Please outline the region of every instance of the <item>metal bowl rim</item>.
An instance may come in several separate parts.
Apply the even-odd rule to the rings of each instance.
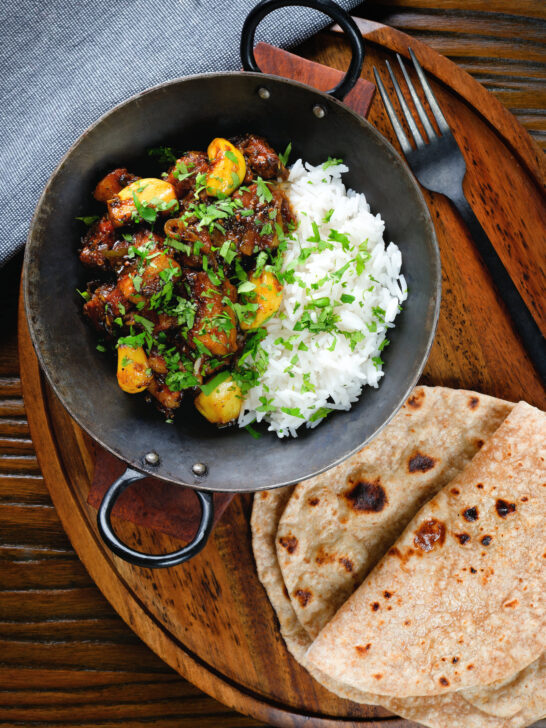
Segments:
[[[326,92],[320,91],[304,83],[270,74],[242,71],[224,71],[188,75],[157,84],[133,95],[110,108],[82,132],[67,150],[50,176],[37,203],[30,225],[25,248],[23,267],[23,288],[25,312],[31,338],[40,366],[55,394],[72,419],[98,444],[127,465],[145,474],[169,483],[210,492],[223,492],[214,487],[207,487],[206,481],[201,482],[197,479],[191,484],[163,475],[140,459],[130,459],[113,446],[103,441],[90,424],[81,419],[79,413],[73,411],[60,393],[53,375],[45,365],[36,334],[29,299],[29,270],[31,263],[34,231],[41,208],[56,178],[77,148],[90,133],[118,110],[162,89],[197,80],[235,76],[250,77],[279,84],[287,84],[310,91],[325,102],[337,106],[350,115],[362,126],[406,168],[403,158],[389,141],[366,119]],[[441,277],[441,258],[434,225],[422,192],[417,182],[408,169],[407,178],[417,196],[428,228],[435,253],[434,275],[435,283],[433,287],[434,311],[427,342],[421,362],[411,378],[410,383],[389,416],[371,435],[352,449],[329,464],[306,475],[305,480],[314,477],[340,464],[357,452],[380,433],[398,412],[418,381],[428,359],[437,328],[440,310],[442,282]],[[225,492],[258,492],[295,484],[300,479],[273,483],[253,489],[231,490]]]

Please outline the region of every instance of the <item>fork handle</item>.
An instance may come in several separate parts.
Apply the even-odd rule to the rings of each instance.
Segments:
[[[513,321],[514,326],[522,341],[533,364],[543,383],[546,383],[546,341],[537,324],[484,230],[465,197],[450,198],[468,227],[474,242],[483,260],[487,266],[497,289]]]

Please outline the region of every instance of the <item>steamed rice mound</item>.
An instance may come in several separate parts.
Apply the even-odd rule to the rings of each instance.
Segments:
[[[291,168],[287,192],[298,218],[298,227],[286,241],[282,270],[284,279],[282,304],[277,314],[266,323],[267,335],[260,344],[262,361],[267,359],[267,367],[244,401],[239,420],[240,427],[264,420],[279,437],[296,436],[299,426],[316,427],[332,410],[349,410],[366,385],[377,387],[383,375],[382,351],[388,344],[388,333],[407,296],[407,287],[401,271],[402,259],[399,248],[391,241],[387,246],[383,239],[385,225],[379,214],[375,215],[370,211],[365,195],[346,188],[340,176],[349,169],[343,164],[329,161],[316,167],[298,160]]]

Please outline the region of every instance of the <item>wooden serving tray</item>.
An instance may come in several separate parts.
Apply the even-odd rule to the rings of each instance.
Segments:
[[[278,726],[317,728],[349,727],[398,728],[411,725],[381,709],[340,700],[312,680],[285,649],[272,608],[256,576],[251,549],[249,521],[251,496],[238,496],[232,502],[205,550],[188,564],[173,569],[152,571],[133,567],[113,556],[102,544],[95,526],[96,512],[85,503],[94,465],[89,439],[68,416],[40,374],[21,305],[19,341],[22,383],[29,423],[42,471],[55,505],[72,544],[97,585],[129,626],[166,662],[195,685],[232,708]],[[544,331],[546,323],[541,304],[545,299],[544,225],[546,204],[543,194],[544,160],[540,150],[504,107],[459,68],[427,47],[401,33],[375,23],[359,21],[368,43],[363,77],[372,80],[372,65],[383,68],[383,61],[397,51],[406,56],[411,45],[433,83],[434,90],[466,158],[469,172],[465,187],[471,204]],[[445,198],[425,192],[439,238],[443,269],[443,297],[438,331],[422,382],[468,388],[512,400],[524,399],[544,409],[546,396],[463,225]],[[170,551],[178,545],[170,537],[122,522],[116,524],[123,538],[150,550]],[[349,64],[349,52],[344,40],[333,35],[329,46],[314,56],[317,61]],[[368,119],[392,142],[394,137],[380,101],[376,96]]]

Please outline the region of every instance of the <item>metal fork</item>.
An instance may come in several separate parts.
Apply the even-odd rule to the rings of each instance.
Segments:
[[[386,63],[399,102],[415,143],[415,148],[410,144],[376,68],[372,69],[389,118],[410,168],[420,183],[429,190],[441,193],[450,199],[464,220],[501,296],[531,359],[542,381],[546,382],[546,342],[539,328],[464,195],[462,183],[466,172],[466,164],[463,156],[427,81],[423,71],[413,52],[409,49],[410,56],[432,113],[440,131],[438,135],[428,117],[424,107],[417,94],[399,54],[397,58],[415,108],[428,139],[423,138],[388,61]]]

